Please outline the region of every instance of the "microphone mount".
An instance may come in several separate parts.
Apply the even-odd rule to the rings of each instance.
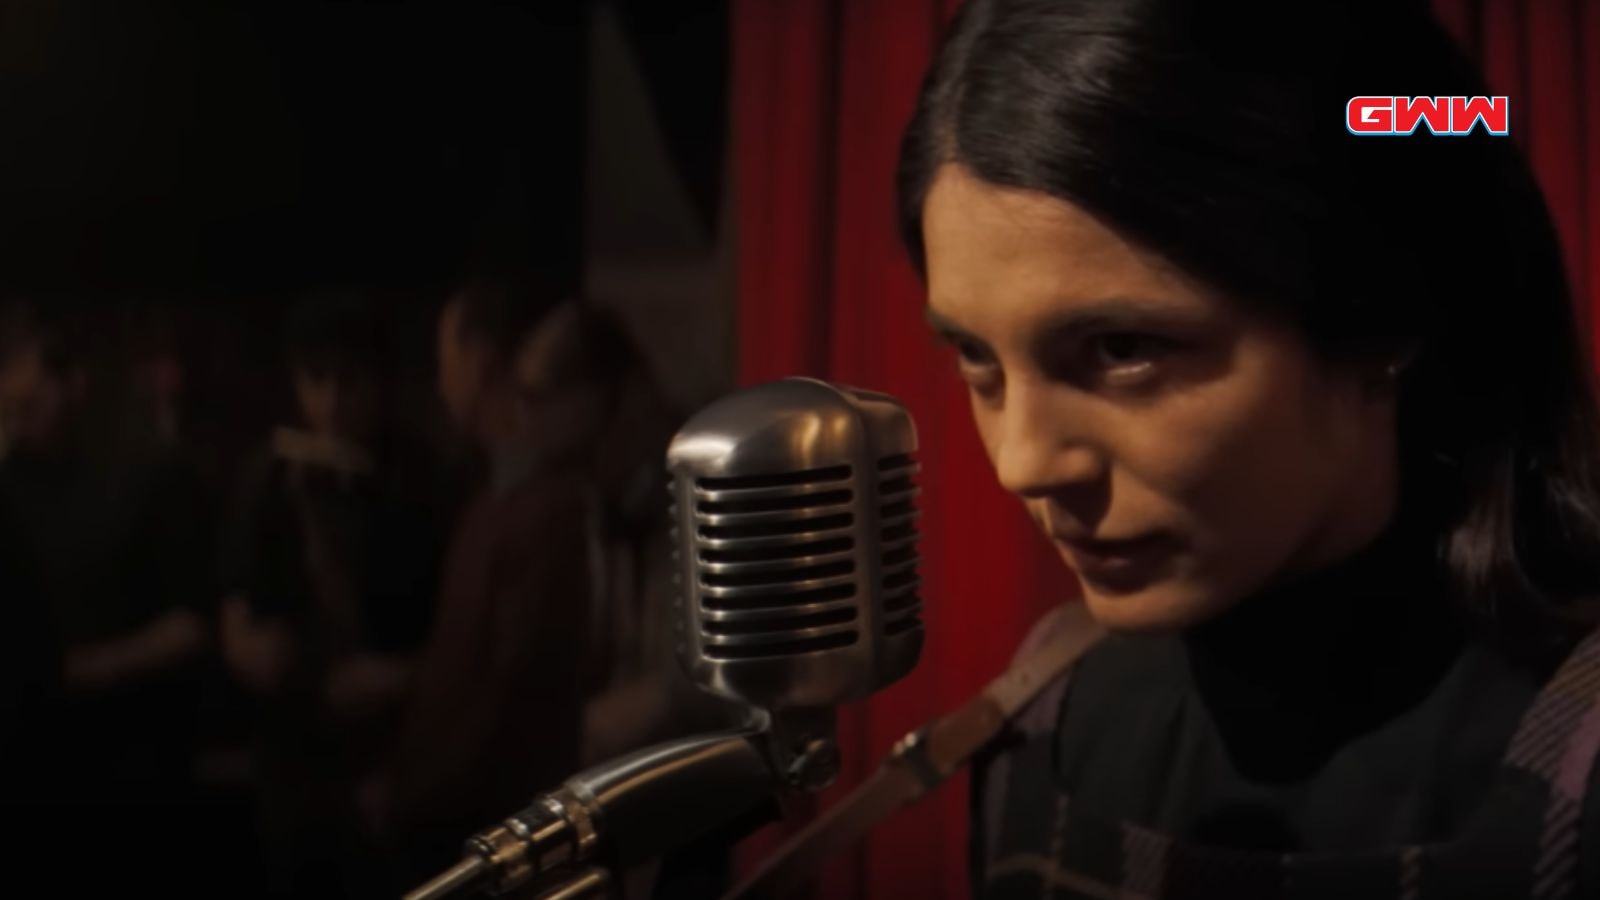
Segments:
[[[739,704],[747,717],[741,728],[659,744],[583,772],[512,817],[468,840],[465,860],[406,899],[433,900],[482,891],[498,894],[533,885],[546,900],[575,898],[606,888],[611,873],[675,850],[690,841],[762,814],[770,818],[784,794],[821,791],[839,774],[836,706],[861,700],[912,671],[924,642],[917,549],[916,431],[908,410],[889,395],[797,377],[750,388],[725,397],[695,415],[677,432],[667,455],[677,560],[674,604],[676,653],[691,681],[702,690]]]
[[[506,820],[467,839],[462,862],[406,896],[404,900],[439,900],[483,894],[502,896],[536,882],[539,900],[570,900],[603,894],[612,882],[610,874],[679,848],[714,828],[758,813],[762,823],[774,817],[776,809],[761,810],[776,795],[824,790],[838,775],[840,757],[836,737],[836,715],[833,709],[794,709],[775,713],[752,709],[749,724],[737,729],[662,743],[582,772]]]

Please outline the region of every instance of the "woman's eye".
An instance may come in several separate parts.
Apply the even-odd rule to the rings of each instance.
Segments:
[[[987,351],[981,346],[971,341],[962,340],[955,342],[955,350],[962,366],[979,366],[986,365],[990,361]]]
[[[1172,342],[1154,336],[1135,333],[1107,333],[1091,339],[1089,346],[1090,362],[1094,369],[1111,373],[1140,371],[1156,362],[1173,348]]]
[[[954,342],[960,376],[972,389],[981,393],[991,390],[997,382],[999,375],[998,364],[988,349],[974,342],[962,340]]]

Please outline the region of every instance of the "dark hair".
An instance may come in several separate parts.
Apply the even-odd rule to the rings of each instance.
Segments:
[[[85,355],[85,314],[71,301],[46,303],[31,299],[14,299],[0,302],[0,364],[8,362],[18,353],[35,347],[41,351],[44,364],[51,373],[60,375],[82,365]]]
[[[1344,127],[1345,102],[1354,95],[1488,95],[1482,79],[1420,3],[1253,0],[970,0],[958,15],[928,75],[901,149],[898,220],[913,262],[924,267],[920,216],[938,167],[954,162],[991,184],[1044,192],[1082,208],[1190,274],[1260,312],[1296,322],[1323,356],[1339,362],[1418,352],[1398,382],[1404,506],[1427,509],[1446,569],[1469,607],[1509,625],[1572,619],[1600,587],[1600,514],[1595,473],[1600,428],[1552,223],[1530,171],[1513,142],[1477,131],[1468,137],[1357,138]]]
[[[641,352],[624,325],[613,313],[591,303],[571,299],[550,312],[542,325],[551,329],[554,342],[553,352],[543,361],[543,370],[540,374],[546,388],[558,388],[585,385],[614,388],[633,375],[644,365]]]
[[[381,364],[384,345],[381,322],[371,301],[366,296],[339,293],[308,296],[297,302],[288,316],[285,339],[285,353],[290,366],[323,377],[341,371],[356,370],[373,371]]]
[[[483,341],[504,361],[512,359],[523,342],[565,298],[543,279],[527,275],[477,277],[458,289],[448,301],[459,309],[458,328],[461,339]]]

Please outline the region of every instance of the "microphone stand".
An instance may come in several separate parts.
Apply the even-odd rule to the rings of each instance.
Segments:
[[[505,821],[468,839],[462,862],[407,895],[404,900],[442,900],[479,894],[502,895],[540,879],[549,883],[535,896],[545,900],[572,900],[605,894],[612,882],[612,873],[675,850],[717,827],[760,813],[760,823],[776,817],[776,809],[759,809],[785,787],[815,792],[830,784],[838,769],[834,710],[789,710],[775,716],[756,710],[750,724],[740,728],[658,744],[582,772]]]

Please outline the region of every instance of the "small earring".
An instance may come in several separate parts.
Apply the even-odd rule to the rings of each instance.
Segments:
[[[1409,349],[1389,361],[1384,367],[1384,371],[1389,380],[1395,380],[1410,367],[1415,360],[1418,353],[1418,349]]]

